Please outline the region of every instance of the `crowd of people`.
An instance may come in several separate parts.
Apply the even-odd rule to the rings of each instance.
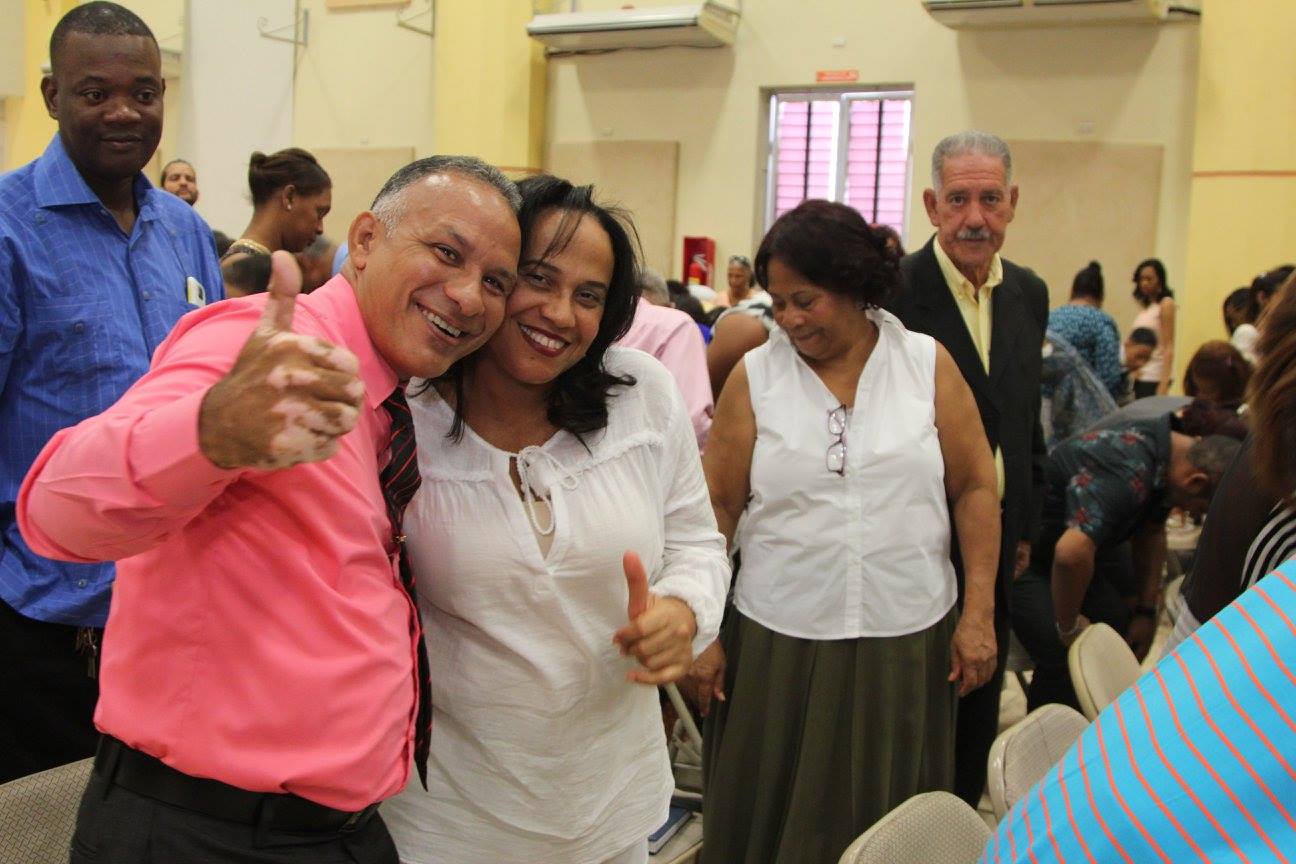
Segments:
[[[1266,575],[1296,554],[1292,483],[1296,291],[1291,265],[1270,270],[1224,301],[1225,338],[1195,347],[1175,398],[1176,304],[1163,263],[1150,257],[1132,273],[1140,311],[1122,340],[1097,261],[1076,274],[1069,302],[1050,311],[1045,282],[999,254],[1019,201],[1008,145],[987,132],[953,133],[935,147],[923,205],[935,234],[916,252],[845,204],[809,199],[777,218],[752,255],[728,258],[723,289],[668,281],[642,264],[632,215],[602,203],[592,187],[541,174],[515,182],[473,156],[430,156],[399,169],[337,244],[322,237],[333,181],[313,154],[296,147],[249,159],[250,223],[236,239],[215,234],[197,214],[198,172],[184,159],[167,163],[156,187],[141,173],[160,141],[163,102],[158,43],[139,17],[112,2],[89,2],[66,13],[53,32],[43,95],[59,128],[41,158],[0,178],[0,647],[0,782],[94,756],[71,847],[71,861],[644,862],[674,790],[657,688],[675,682],[704,722],[704,863],[833,862],[858,834],[912,795],[944,788],[975,806],[984,791],[1011,631],[1034,660],[1028,704],[1073,703],[1066,649],[1090,623],[1114,626],[1141,659],[1152,648],[1172,511],[1205,524],[1172,639],[1188,662],[1226,624],[1257,612]],[[1294,605],[1286,589],[1262,595],[1272,609]],[[1161,701],[1145,708],[1147,723],[1170,723]]]

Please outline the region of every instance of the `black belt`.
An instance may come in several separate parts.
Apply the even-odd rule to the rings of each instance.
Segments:
[[[251,792],[213,779],[199,778],[183,773],[144,753],[129,747],[116,739],[104,734],[100,740],[94,763],[94,771],[104,776],[108,782],[143,796],[182,808],[224,820],[256,826],[263,831],[299,833],[346,834],[363,827],[377,810],[377,802],[357,812],[334,809],[291,794]]]

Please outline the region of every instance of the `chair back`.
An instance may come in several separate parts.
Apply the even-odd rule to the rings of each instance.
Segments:
[[[1085,628],[1068,649],[1068,665],[1072,682],[1083,714],[1091,721],[1105,708],[1138,679],[1140,672],[1140,664],[1130,647],[1116,631],[1105,623],[1095,623]]]
[[[1048,703],[1032,712],[1021,721],[999,735],[992,746],[988,761],[988,793],[997,819],[1002,819],[1015,803],[1056,764],[1089,724],[1083,715],[1068,706]]]
[[[990,838],[991,830],[983,818],[962,800],[947,792],[931,792],[916,795],[898,806],[872,826],[843,852],[837,864],[898,864],[902,862],[921,862],[925,864],[975,864]]]
[[[0,860],[8,864],[67,864],[80,800],[89,778],[94,759],[86,759],[13,780],[0,786]]]

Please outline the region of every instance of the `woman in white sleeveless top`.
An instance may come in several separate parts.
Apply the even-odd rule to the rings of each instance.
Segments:
[[[758,278],[772,296],[779,328],[733,370],[719,401],[704,464],[720,528],[730,539],[739,516],[746,511],[732,608],[719,640],[695,666],[688,688],[709,705],[706,734],[706,812],[702,860],[709,863],[832,862],[861,831],[913,794],[952,787],[955,696],[984,684],[994,668],[993,589],[999,544],[999,516],[994,465],[971,392],[948,353],[928,336],[911,333],[877,305],[899,284],[898,254],[887,249],[885,235],[845,205],[811,200],[782,216],[766,236],[755,259]],[[963,618],[957,615],[948,499],[952,505],[968,573]],[[720,677],[711,677],[721,656],[728,662]]]
[[[427,636],[433,709],[427,791],[416,782],[382,807],[402,860],[411,864],[558,864],[648,861],[647,836],[664,822],[673,786],[656,686],[682,677],[699,648],[716,638],[730,570],[710,507],[692,427],[676,384],[660,362],[638,351],[608,346],[628,329],[637,300],[634,250],[626,229],[583,188],[548,176],[522,181],[523,258],[502,326],[487,344],[452,376],[409,401],[418,438],[422,484],[405,515],[408,548]]]
[[[1137,265],[1133,279],[1135,286],[1133,295],[1143,308],[1135,318],[1131,329],[1148,328],[1157,334],[1157,345],[1149,361],[1140,368],[1134,383],[1135,398],[1168,394],[1172,377],[1174,354],[1175,314],[1176,309],[1173,295],[1166,282],[1166,272],[1163,263],[1157,259],[1148,259]]]

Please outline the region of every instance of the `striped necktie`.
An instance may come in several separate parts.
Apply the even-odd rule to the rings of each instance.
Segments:
[[[420,485],[421,479],[419,472],[413,423],[402,385],[398,387],[383,403],[391,419],[390,460],[380,473],[380,482],[395,541],[398,547],[401,583],[416,611],[410,627],[417,630],[418,704],[414,735],[414,758],[420,779],[425,790],[430,740],[431,712],[430,669],[418,609],[416,587],[404,544],[405,536],[402,530],[403,515],[407,505]]]

